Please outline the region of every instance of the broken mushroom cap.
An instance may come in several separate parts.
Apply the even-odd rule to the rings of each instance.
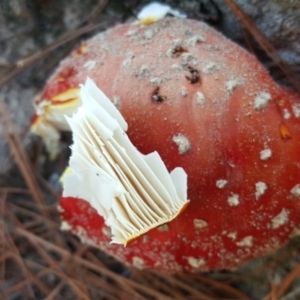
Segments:
[[[70,87],[68,82],[65,81],[61,74],[67,74],[63,76],[69,76],[70,74],[64,70],[60,75],[58,73],[54,83],[45,88],[42,94],[35,99],[34,104],[35,114],[32,118],[31,125],[31,131],[42,138],[51,159],[55,159],[60,151],[59,143],[60,137],[60,131],[70,131],[70,129],[64,115],[70,115],[76,111],[80,105],[79,92],[79,87]]]
[[[154,268],[172,272],[193,272],[236,267],[252,258],[274,251],[286,242],[299,226],[300,192],[300,111],[299,97],[277,86],[266,71],[254,57],[203,23],[184,19],[166,18],[150,25],[124,24],[97,35],[84,43],[84,51],[77,50],[64,60],[46,86],[47,100],[64,91],[57,89],[59,74],[68,73],[63,80],[67,89],[78,88],[89,76],[115,105],[128,125],[127,136],[140,153],[147,154],[157,151],[169,172],[179,166],[187,173],[188,197],[190,203],[183,212],[171,221],[152,229],[126,246],[111,243],[112,233],[105,220],[83,195],[61,197],[60,205],[63,229],[70,229],[86,242],[101,248],[124,262],[143,268]]]
[[[72,155],[70,159],[69,171],[63,175],[63,197],[71,197],[85,199],[105,220],[112,233],[112,242],[125,245],[150,230],[173,220],[187,206],[187,185],[186,174],[182,168],[176,168],[169,174],[166,167],[157,152],[146,155],[141,154],[132,144],[126,134],[127,124],[119,112],[106,96],[101,92],[91,80],[87,79],[86,84],[82,86],[80,95],[83,104],[72,117],[67,119],[73,134]]]

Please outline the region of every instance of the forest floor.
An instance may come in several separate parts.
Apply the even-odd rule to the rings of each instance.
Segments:
[[[153,271],[143,271],[125,266],[100,250],[81,244],[77,238],[70,233],[61,231],[57,205],[61,188],[59,179],[69,159],[69,135],[62,138],[63,152],[54,162],[50,161],[40,139],[30,134],[30,120],[33,113],[32,100],[42,89],[47,79],[61,60],[82,40],[117,24],[134,20],[136,14],[146,1],[96,1],[16,0],[12,1],[0,0],[0,280],[0,299],[195,299],[244,299],[285,300],[300,299],[300,238],[295,238],[275,254],[254,260],[234,271],[219,271],[190,275],[170,275]],[[191,18],[205,21],[258,56],[276,80],[297,90],[300,71],[299,37],[300,7],[295,1],[263,1],[265,6],[255,1],[236,1],[244,11],[252,17],[236,20],[237,8],[230,8],[227,1],[165,1],[175,8],[182,10]],[[287,64],[280,60],[272,61],[273,48],[269,45],[274,45]]]

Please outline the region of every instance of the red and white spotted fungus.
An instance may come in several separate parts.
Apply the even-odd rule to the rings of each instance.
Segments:
[[[171,272],[194,272],[214,269],[233,268],[255,257],[270,253],[285,243],[297,230],[300,220],[300,100],[297,95],[278,86],[254,57],[203,23],[186,19],[167,18],[146,26],[135,23],[120,25],[97,35],[85,42],[60,64],[59,68],[49,81],[39,102],[49,103],[54,107],[79,101],[79,84],[84,84],[87,77],[91,78],[115,105],[128,125],[127,133],[130,140],[140,153],[147,154],[157,151],[169,173],[177,167],[187,173],[187,197],[178,202],[180,207],[185,207],[186,200],[190,201],[186,208],[165,223],[156,223],[157,227],[141,230],[139,234],[128,239],[126,247],[114,239],[116,230],[105,213],[101,215],[82,193],[61,199],[60,204],[63,227],[71,230],[88,243],[99,247],[124,262],[142,268],[153,268]],[[40,113],[35,119],[36,128],[46,120],[53,128],[64,129],[65,123],[60,128],[60,119]],[[86,179],[86,189],[94,190],[93,198],[102,193]],[[89,128],[89,133],[97,140],[98,132]],[[77,150],[87,151],[74,144],[72,157]],[[88,162],[80,162],[79,169],[88,166]],[[114,218],[122,223],[122,217],[115,213]],[[77,127],[73,125],[73,134],[78,136]],[[118,195],[111,195],[114,202]],[[92,157],[97,152],[88,152]],[[130,182],[137,188],[136,183]]]

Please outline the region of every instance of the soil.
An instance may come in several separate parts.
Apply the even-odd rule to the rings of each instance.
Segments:
[[[40,172],[52,189],[58,192],[60,188],[59,177],[69,154],[68,146],[69,138],[67,134],[64,139],[64,153],[60,159],[52,163],[48,159],[40,140],[29,133],[30,120],[33,113],[32,101],[40,92],[48,78],[62,58],[84,39],[98,32],[117,24],[134,20],[137,13],[148,1],[138,1],[134,0],[124,1],[110,1],[102,12],[94,16],[101,1],[93,0],[82,1],[78,0],[0,0],[0,98],[4,99],[9,113],[38,172]],[[275,47],[282,58],[290,67],[298,80],[300,76],[300,2],[296,0],[285,1],[281,0],[237,0],[236,2],[252,19],[258,27]],[[205,21],[228,37],[255,54],[266,67],[277,82],[290,88],[291,84],[285,75],[260,47],[254,40],[241,23],[234,15],[224,0],[210,0],[184,1],[170,0],[164,2],[185,13],[190,18]],[[293,240],[287,247],[279,251],[276,255],[256,260],[251,262],[237,271],[232,273],[214,272],[208,277],[218,280],[223,280],[225,276],[227,282],[241,275],[236,287],[254,299],[260,299],[270,291],[270,282],[279,285],[300,260],[299,248],[300,242],[299,238]],[[26,186],[14,162],[5,138],[1,135],[2,131],[0,126],[0,187],[22,187]],[[67,42],[36,61],[29,67],[4,80],[18,65],[21,70],[25,58],[39,53],[48,45],[52,43],[64,34],[72,32],[84,24],[89,24],[90,19],[99,24],[98,28]],[[300,293],[297,287],[298,281],[294,281],[291,293],[281,299],[300,299]],[[49,203],[54,205],[56,200],[49,197]],[[124,267],[118,267],[124,273]],[[269,268],[263,269],[267,263]],[[245,280],[243,274],[248,274]],[[254,271],[262,269],[260,273]]]

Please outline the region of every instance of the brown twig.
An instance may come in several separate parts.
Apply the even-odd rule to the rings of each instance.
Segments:
[[[300,95],[300,83],[297,77],[293,72],[290,67],[286,64],[278,53],[278,52],[272,44],[264,34],[257,26],[254,22],[240,7],[234,0],[225,0],[226,4],[228,5],[235,15],[244,25],[253,37],[261,47],[266,53],[283,72],[287,77],[294,88]]]
[[[96,272],[99,272],[104,275],[109,277],[119,283],[129,284],[137,290],[147,294],[158,299],[162,299],[171,300],[171,298],[160,293],[148,287],[140,285],[139,283],[129,280],[119,275],[114,273],[106,268],[101,267],[82,258],[72,254],[69,251],[49,242],[19,227],[17,227],[15,231],[20,235],[27,238],[27,239],[34,240],[43,246],[48,251],[55,251],[64,256],[72,258],[76,262],[85,267]]]
[[[275,293],[273,292],[272,291],[262,300],[273,300],[274,296],[274,293],[276,299],[280,299],[289,288],[295,279],[299,276],[300,276],[300,262],[285,278],[280,285],[276,288]]]
[[[105,7],[108,1],[104,0],[99,3],[97,8],[85,19],[80,23],[79,27],[69,31],[60,36],[57,40],[47,46],[43,49],[25,58],[18,60],[10,70],[8,70],[4,76],[1,76],[0,82],[0,86],[6,83],[19,74],[28,68],[41,59],[46,57],[50,53],[55,50],[59,47],[66,44],[67,42],[71,41],[80,36],[96,29],[100,29],[104,24],[93,24],[97,18],[101,13]],[[83,24],[87,23],[87,25]]]
[[[47,218],[48,212],[44,209],[45,205],[43,199],[43,194],[39,187],[32,170],[29,160],[18,133],[8,113],[3,99],[0,98],[0,122],[2,129],[3,134],[7,141],[11,151],[22,174],[34,198],[40,209],[42,214]]]
[[[240,291],[225,283],[220,282],[210,278],[200,275],[196,274],[198,275],[189,274],[187,277],[198,279],[198,280],[210,285],[227,293],[233,297],[240,300],[251,300],[250,297],[249,297]]]
[[[48,294],[44,300],[54,300],[59,298],[58,294],[65,284],[64,282],[59,282],[61,283],[58,283],[54,289]]]
[[[169,281],[172,285],[179,287],[179,288],[184,290],[191,294],[191,295],[197,299],[210,300],[214,300],[212,297],[197,290],[183,282],[184,281],[179,280],[175,277],[168,276],[167,274],[162,274],[155,272],[156,275],[160,277],[164,278]]]

